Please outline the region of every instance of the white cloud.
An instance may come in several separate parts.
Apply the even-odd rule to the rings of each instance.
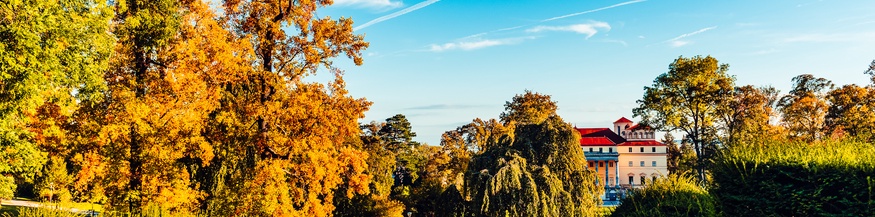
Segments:
[[[581,34],[587,35],[587,39],[598,33],[600,29],[607,31],[611,30],[610,24],[603,22],[594,21],[586,24],[579,24],[564,26],[537,26],[526,30],[526,32],[532,32],[555,31],[562,31],[575,32]]]
[[[383,0],[335,0],[334,3],[335,5],[344,6],[348,6],[365,7],[383,9],[390,9],[400,7],[404,5],[401,1]]]
[[[516,44],[520,43],[525,40],[534,39],[534,37],[521,37],[517,38],[491,39],[480,39],[469,41],[453,42],[441,44],[433,44],[429,46],[429,51],[436,52],[440,52],[454,50],[462,50],[466,51],[479,49],[496,46],[505,45]]]
[[[379,17],[366,23],[359,26],[353,28],[353,31],[357,31],[365,28],[372,25],[389,20],[408,13],[415,11],[430,5],[439,1],[440,0],[426,0],[428,1],[421,2],[412,6],[403,9],[384,16]]]

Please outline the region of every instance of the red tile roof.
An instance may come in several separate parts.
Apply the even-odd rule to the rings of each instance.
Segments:
[[[608,128],[575,128],[580,134],[583,138],[584,137],[590,134],[597,133],[601,131],[610,131],[610,129]]]
[[[614,122],[612,123],[634,123],[630,120],[625,118],[626,117],[621,117],[621,118]]]
[[[582,137],[580,140],[580,145],[583,146],[611,146],[616,145],[614,142],[609,139],[605,137]]]
[[[666,145],[662,143],[654,140],[647,140],[645,141],[630,141],[624,142],[618,145],[619,146],[664,146]]]
[[[604,137],[610,140],[615,144],[621,143],[626,141],[624,138],[618,135],[608,128],[575,128],[580,134],[582,138],[587,137]]]

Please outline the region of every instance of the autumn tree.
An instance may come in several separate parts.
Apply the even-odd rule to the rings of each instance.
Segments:
[[[699,162],[697,170],[700,180],[705,181],[705,169],[703,163],[711,154],[707,151],[716,141],[710,138],[716,138],[719,111],[725,106],[723,99],[733,91],[735,78],[727,74],[728,64],[719,64],[717,59],[710,56],[705,57],[696,56],[689,58],[680,57],[669,65],[669,71],[658,76],[650,87],[644,87],[644,96],[636,102],[640,105],[633,110],[634,116],[642,118],[642,122],[659,130],[668,131],[679,130],[686,134],[686,138],[690,140],[696,152]]]
[[[101,127],[92,145],[101,149],[99,163],[85,162],[82,171],[102,170],[106,173],[91,178],[104,181],[110,209],[130,212],[135,215],[145,208],[156,209],[180,215],[197,211],[206,194],[193,177],[197,168],[209,165],[214,155],[214,147],[203,134],[211,114],[220,106],[223,85],[243,73],[247,64],[245,50],[233,47],[238,43],[219,21],[206,3],[199,1],[117,1],[114,33],[119,39],[110,69],[105,75],[108,88],[105,100],[96,105],[91,115]]]
[[[779,111],[781,112],[782,122],[787,129],[789,138],[794,139],[798,139],[811,142],[820,139],[824,137],[825,117],[828,110],[828,106],[825,99],[827,91],[833,88],[832,82],[824,78],[817,78],[810,74],[803,74],[792,78],[793,86],[790,92],[786,95],[782,96],[778,104]]]
[[[751,85],[747,85],[739,87],[735,87],[733,91],[727,95],[723,101],[726,105],[718,107],[719,126],[723,136],[725,144],[733,144],[739,141],[749,141],[758,137],[763,137],[763,134],[771,135],[776,133],[770,122],[777,114],[774,108],[776,104],[778,96],[778,91],[772,87],[755,87]]]
[[[333,202],[336,208],[333,212],[333,216],[401,216],[405,206],[400,201],[390,198],[390,194],[394,181],[392,174],[396,165],[396,158],[394,153],[386,149],[378,133],[385,123],[373,121],[367,124],[361,125],[362,133],[360,136],[352,137],[348,142],[367,153],[368,157],[366,161],[368,167],[364,172],[372,177],[369,186],[370,194],[357,194],[350,198],[346,197],[346,186],[341,186],[335,192],[335,199]]]
[[[826,100],[829,106],[824,120],[827,133],[839,136],[842,134],[853,137],[859,138],[870,142],[874,137],[873,129],[875,129],[875,100],[873,100],[873,94],[875,91],[872,86],[862,87],[852,84],[829,91],[826,96]]]
[[[549,96],[528,92],[524,94],[515,96],[511,102],[506,103],[506,111],[502,115],[502,121],[508,124],[500,127],[502,133],[493,135],[484,141],[491,144],[483,144],[484,150],[472,158],[465,176],[466,193],[471,199],[470,210],[484,216],[578,216],[595,215],[595,208],[599,202],[598,196],[604,191],[595,185],[596,175],[585,169],[585,159],[578,143],[579,134],[555,113],[556,106]]]
[[[406,117],[402,114],[397,114],[382,121],[361,125],[362,133],[359,137],[362,148],[369,156],[367,160],[368,167],[365,173],[369,174],[372,178],[369,195],[357,195],[351,198],[338,198],[335,202],[337,208],[333,213],[338,216],[349,216],[372,215],[377,216],[400,215],[405,207],[409,207],[417,201],[423,199],[410,194],[413,182],[421,178],[423,169],[430,147],[422,146],[413,139],[416,135]]]
[[[358,64],[362,63],[361,51],[368,46],[361,36],[352,33],[352,20],[346,18],[336,19],[315,16],[316,9],[329,5],[332,1],[223,1],[222,6],[224,14],[221,20],[230,26],[236,41],[252,42],[241,45],[247,48],[237,54],[250,57],[244,65],[250,68],[222,85],[222,93],[217,110],[211,113],[207,136],[217,154],[208,167],[199,170],[197,176],[203,180],[205,191],[210,192],[202,208],[210,215],[305,216],[326,216],[334,210],[333,202],[335,191],[342,186],[346,189],[344,196],[351,197],[358,193],[368,193],[370,178],[366,173],[365,153],[346,142],[350,137],[358,135],[360,131],[357,121],[371,103],[348,96],[341,70],[332,66],[332,59],[344,54]],[[325,83],[306,81],[305,77],[315,74],[320,70],[326,70],[336,76],[333,81]]]
[[[531,92],[530,90],[526,90],[524,94],[515,96],[512,101],[505,102],[506,111],[501,113],[500,120],[504,123],[516,122],[522,124],[535,123],[539,123],[550,116],[551,112],[555,112],[557,110],[557,106],[554,101],[550,101],[550,97],[547,95],[543,95]]]
[[[8,1],[0,5],[0,45],[0,198],[10,198],[15,187],[14,180],[30,181],[47,160],[48,151],[40,147],[66,144],[66,140],[52,140],[48,138],[66,134],[63,128],[64,122],[40,114],[40,111],[52,111],[63,121],[77,109],[77,101],[101,98],[100,91],[106,87],[101,82],[112,48],[113,38],[108,32],[111,13],[104,1],[77,0],[69,1]]]
[[[507,134],[509,129],[495,119],[485,121],[479,118],[475,118],[471,123],[458,127],[455,130],[447,131],[441,135],[441,150],[433,162],[428,165],[436,166],[434,173],[428,173],[445,187],[455,183],[462,174],[468,170],[468,166],[473,156],[481,153],[484,148],[480,146],[489,143],[497,143],[500,136]]]

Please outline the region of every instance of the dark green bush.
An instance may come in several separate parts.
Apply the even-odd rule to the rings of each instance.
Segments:
[[[722,213],[727,216],[875,216],[875,197],[873,197],[873,187],[875,183],[875,145],[869,143],[828,141],[814,143],[765,141],[731,146],[722,151],[715,160],[711,170],[713,177],[713,186],[710,192],[719,200]]]
[[[670,176],[658,179],[641,189],[636,189],[631,192],[631,195],[622,200],[621,205],[616,208],[611,216],[716,216],[716,200],[704,189],[700,187],[692,177],[684,175],[670,175]]]

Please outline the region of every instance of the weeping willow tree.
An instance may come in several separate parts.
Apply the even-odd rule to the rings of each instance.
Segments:
[[[603,190],[595,185],[596,175],[585,169],[585,158],[578,144],[579,136],[570,124],[566,123],[555,113],[557,107],[549,96],[527,91],[525,94],[515,96],[512,101],[505,104],[506,112],[502,114],[503,135],[491,135],[494,139],[483,140],[494,144],[481,144],[486,149],[473,157],[466,174],[466,195],[471,199],[468,211],[475,215],[488,216],[594,216]]]

